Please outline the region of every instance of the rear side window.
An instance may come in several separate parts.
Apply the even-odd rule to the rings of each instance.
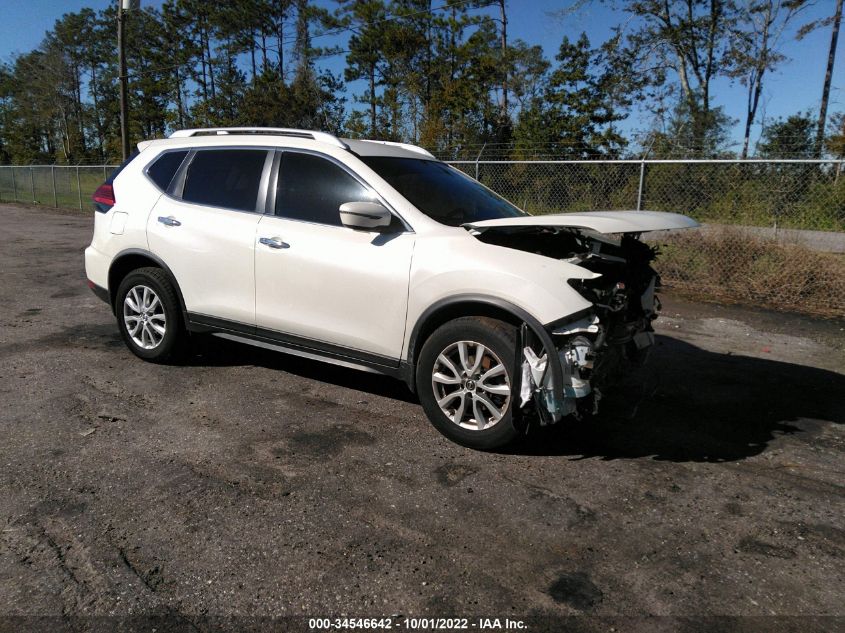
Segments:
[[[195,155],[188,168],[182,196],[183,200],[200,204],[239,210],[255,211],[257,207],[257,197],[263,168],[267,152],[263,150],[199,150]]]
[[[340,167],[328,160],[312,155],[293,152],[285,152],[282,157],[277,189],[275,214],[287,218],[329,225],[341,226],[339,207],[346,202],[371,201],[375,199],[367,189]]]
[[[174,176],[188,152],[186,151],[177,151],[175,152],[167,152],[161,155],[147,170],[148,175],[159,188],[163,191],[167,191]]]

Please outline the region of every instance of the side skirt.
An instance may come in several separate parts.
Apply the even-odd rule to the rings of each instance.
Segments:
[[[366,372],[380,374],[399,379],[410,385],[409,381],[411,375],[407,363],[387,357],[356,350],[307,338],[248,325],[237,322],[188,312],[187,329],[192,332],[201,333],[209,333],[218,337],[267,349]]]

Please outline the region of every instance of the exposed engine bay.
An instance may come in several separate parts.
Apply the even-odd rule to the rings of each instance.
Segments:
[[[651,265],[658,253],[657,249],[639,241],[639,234],[627,233],[615,236],[569,227],[532,226],[499,228],[476,233],[477,239],[490,244],[526,251],[574,264],[601,276],[588,280],[570,279],[568,285],[593,304],[592,308],[570,316],[550,326],[560,370],[561,389],[555,389],[553,366],[544,345],[525,324],[520,330],[521,372],[519,399],[523,415],[535,410],[542,425],[552,423],[570,415],[577,417],[596,412],[603,389],[614,381],[630,364],[643,364],[654,341],[652,325],[660,306],[656,291],[659,287],[659,277]]]

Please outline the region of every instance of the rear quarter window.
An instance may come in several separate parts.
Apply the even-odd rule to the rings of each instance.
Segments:
[[[151,180],[163,191],[167,191],[175,174],[188,154],[188,150],[182,151],[166,152],[159,156],[147,169],[147,173]]]

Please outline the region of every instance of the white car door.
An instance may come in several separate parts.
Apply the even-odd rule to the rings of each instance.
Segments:
[[[162,195],[149,217],[147,231],[150,250],[168,265],[176,279],[191,317],[214,317],[255,328],[255,295],[254,252],[255,236],[266,196],[266,184],[262,190],[261,182],[266,182],[272,162],[272,153],[264,149],[218,149],[197,150],[187,166],[182,181],[172,195]]]
[[[410,267],[415,236],[396,216],[389,232],[380,233],[356,230],[342,226],[338,208],[345,202],[377,200],[377,196],[341,165],[322,156],[286,150],[281,156],[273,213],[263,216],[259,223],[255,254],[256,276],[256,320],[259,332],[286,342],[320,349],[351,358],[395,365],[401,355],[405,327]]]

